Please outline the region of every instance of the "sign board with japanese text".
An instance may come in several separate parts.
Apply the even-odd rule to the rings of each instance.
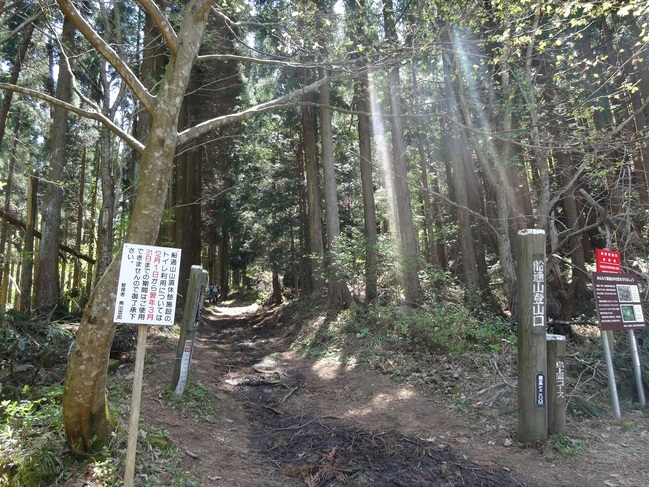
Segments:
[[[185,342],[181,359],[179,380],[174,393],[179,396],[182,395],[187,381],[189,371],[190,363],[193,347],[193,340],[191,339],[189,340],[185,340]]]
[[[542,259],[534,259],[532,262],[532,282],[533,290],[532,295],[533,299],[532,304],[532,326],[536,326],[545,327],[546,323],[546,299],[545,276],[545,261]]]
[[[601,330],[616,330],[644,328],[645,324],[638,285],[636,276],[632,274],[624,274],[593,272],[593,286]]]
[[[604,249],[596,249],[596,272],[621,273],[621,259],[620,252]]]
[[[133,244],[125,243],[123,249],[115,309],[114,322],[119,323],[154,325],[173,325],[174,322],[181,252],[180,249]]]

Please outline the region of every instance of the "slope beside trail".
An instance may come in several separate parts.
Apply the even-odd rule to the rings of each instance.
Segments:
[[[647,448],[624,457],[624,465],[605,449],[620,447],[613,439],[599,443],[593,457],[545,455],[541,448],[525,448],[507,439],[515,436],[515,417],[504,427],[493,411],[485,410],[480,421],[447,406],[446,400],[396,381],[375,370],[340,362],[335,357],[311,359],[289,349],[296,332],[296,323],[283,323],[277,311],[260,311],[256,306],[228,307],[221,305],[205,309],[205,319],[198,332],[189,379],[214,392],[219,402],[219,411],[182,412],[163,397],[166,375],[159,372],[174,362],[175,346],[167,340],[148,340],[141,418],[157,428],[164,429],[185,454],[181,467],[197,481],[186,485],[242,487],[325,486],[443,486],[614,487],[647,485]],[[155,485],[176,485],[171,474],[157,476]],[[646,447],[649,437],[640,435]]]

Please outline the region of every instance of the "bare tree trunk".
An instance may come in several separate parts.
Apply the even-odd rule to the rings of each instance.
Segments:
[[[300,184],[299,189],[299,210],[300,232],[300,247],[301,255],[299,265],[299,292],[301,296],[310,296],[313,292],[313,284],[311,266],[311,260],[309,256],[310,251],[309,228],[307,201],[307,192],[304,184]],[[301,145],[297,150],[298,170],[298,179],[303,182],[306,177],[304,163],[304,149]]]
[[[149,100],[151,113],[151,134],[142,155],[138,193],[125,242],[150,245],[157,239],[177,144],[177,124],[182,101],[189,81],[191,69],[196,59],[206,24],[210,3],[202,0],[190,0],[187,4],[184,17],[179,30],[177,48],[170,61],[155,101]],[[95,288],[85,309],[70,358],[64,386],[63,413],[67,440],[74,452],[100,451],[110,440],[111,422],[106,399],[107,358],[115,331],[113,320],[116,287],[118,280],[121,255],[120,251]],[[59,0],[66,17],[79,15],[66,0]]]
[[[356,107],[359,113],[358,118],[359,148],[364,217],[365,253],[366,257],[365,264],[365,302],[369,303],[377,297],[378,248],[376,209],[374,195],[372,171],[371,128],[371,123],[369,117],[369,103],[368,80],[366,75],[355,86]]]
[[[282,296],[281,287],[279,280],[279,276],[277,272],[272,272],[272,288],[273,304],[277,305],[281,304],[282,300]]]
[[[428,179],[428,160],[424,135],[420,125],[417,125],[417,145],[421,178],[421,186],[420,197],[422,201],[424,220],[424,227],[426,239],[425,248],[425,254],[429,263],[435,265],[439,265],[435,248],[433,222],[434,218]],[[412,71],[413,95],[413,103],[415,112],[418,113],[419,101],[419,89],[416,68],[413,64]]]
[[[95,159],[93,165],[94,169],[92,190],[90,200],[90,216],[88,222],[87,242],[88,246],[88,254],[92,256],[94,254],[98,228],[97,208],[99,185],[100,164],[98,163],[100,151],[96,147],[95,154]],[[88,266],[86,281],[86,296],[89,296],[92,289],[98,280],[95,275],[96,261],[95,264]]]
[[[84,147],[82,154],[81,165],[81,172],[79,180],[79,195],[77,203],[76,229],[75,238],[75,249],[81,253],[83,233],[83,228],[85,224],[84,214],[85,204],[85,191],[87,164],[87,152]],[[79,259],[75,259],[74,263],[73,282],[72,287],[80,292],[81,290],[81,262]]]
[[[218,278],[220,294],[225,301],[229,293],[229,262],[230,240],[229,232],[226,226],[222,225],[222,237],[219,245],[218,260]]]
[[[451,80],[452,62],[445,55],[443,59],[445,95],[449,115],[453,121],[448,136],[450,140],[449,146],[452,163],[452,177],[455,199],[457,203],[457,214],[459,237],[462,256],[462,265],[465,285],[469,294],[474,293],[478,288],[477,266],[472,234],[470,216],[468,212],[468,198],[464,189],[466,177],[465,172],[465,165],[463,159],[463,152],[460,147],[461,135],[456,125],[460,120],[460,115],[457,109],[458,105]]]
[[[0,306],[5,306],[7,302],[7,296],[10,260],[9,257],[11,250],[7,245],[9,226],[8,222],[2,223],[2,235],[0,238],[0,255],[2,258],[3,270],[0,274]],[[35,26],[34,21],[25,26],[23,37],[14,60],[11,71],[7,82],[15,84],[18,80],[27,51],[30,44]],[[13,97],[13,92],[6,90],[3,94],[2,104],[0,106],[0,146],[2,146],[5,134],[7,121],[8,119]],[[12,182],[16,159],[16,146],[18,134],[14,133],[14,140],[12,146],[7,179],[5,207],[5,213],[9,212],[9,200],[12,190]]]
[[[182,249],[183,261],[180,266],[179,283],[179,295],[185,297],[190,275],[191,267],[200,263],[201,241],[197,236],[201,231],[201,165],[200,146],[192,145],[181,148],[175,159],[175,171],[176,177],[173,201],[175,217],[173,223],[175,245]],[[191,100],[192,96],[187,96],[180,116],[185,120],[180,120],[181,128],[185,128],[195,121],[194,111],[195,107]],[[194,86],[195,82],[190,80],[190,86]],[[197,87],[193,89],[190,87],[190,91],[194,91]],[[179,302],[184,303],[184,299]]]
[[[530,130],[534,153],[535,165],[538,172],[537,188],[537,210],[536,225],[538,229],[548,230],[550,211],[550,176],[548,162],[548,151],[544,149],[541,140],[540,114],[538,109],[537,96],[534,90],[537,85],[535,72],[533,68],[535,47],[535,38],[539,23],[540,13],[538,9],[534,14],[534,19],[528,44],[525,55],[524,84],[523,94],[529,113],[531,126]]]
[[[33,31],[35,27],[34,22],[30,22],[25,28],[22,40],[15,58],[9,78],[7,80],[8,83],[15,84],[18,80],[27,51],[31,42]],[[2,104],[0,106],[0,147],[2,144],[6,129],[6,125],[13,98],[13,92],[9,91],[5,91],[3,94]]]
[[[402,115],[400,87],[400,73],[399,66],[393,66],[388,73],[389,93],[391,119],[392,153],[390,175],[394,192],[393,196],[396,212],[399,248],[399,269],[400,283],[403,288],[406,302],[417,305],[421,300],[418,273],[419,260],[417,234],[414,226],[406,166],[406,153]],[[392,0],[386,0],[383,6],[383,14],[387,40],[397,44],[398,40],[394,15],[394,6]]]
[[[142,83],[151,93],[155,93],[165,71],[166,59],[166,47],[159,31],[150,15],[145,14],[143,33],[142,57],[141,61]],[[137,151],[133,151],[129,166],[125,169],[127,185],[133,188],[124,194],[129,204],[127,214],[131,212],[133,207],[139,179],[141,156]],[[151,132],[151,114],[140,107],[139,115],[135,118],[133,131],[136,138],[146,144]]]
[[[512,205],[514,198],[513,189],[508,176],[508,170],[511,154],[511,145],[505,142],[499,146],[481,138],[474,145],[481,148],[474,151],[479,166],[495,197],[496,203],[496,226],[493,232],[497,245],[499,258],[503,275],[504,292],[511,310],[515,309],[515,288],[517,279],[510,236]],[[472,116],[463,81],[464,77],[456,58],[462,55],[454,41],[453,35],[448,33],[454,45],[456,67],[455,74],[457,89],[457,101],[462,113],[462,121],[470,129],[474,127]],[[469,182],[467,189],[470,207],[473,212],[483,214],[483,196],[477,193],[481,187],[472,164],[468,165],[469,157],[463,157],[467,164],[465,174]],[[509,132],[512,122],[511,106],[508,100],[507,90],[509,85],[509,68],[505,62],[501,64],[501,84],[505,92],[504,108],[501,122],[505,133]],[[484,256],[476,256],[476,263],[478,267],[478,283],[483,295],[491,295]],[[463,147],[469,147],[468,138],[466,143],[460,145]],[[484,248],[481,243],[476,247],[480,250]],[[460,129],[462,135],[466,136],[464,131]],[[471,135],[474,140],[479,136]],[[448,66],[452,65],[449,59]]]
[[[63,178],[66,161],[66,146],[68,130],[68,111],[59,107],[54,107],[50,141],[50,147],[49,168],[42,206],[42,235],[35,281],[35,308],[55,305],[59,297],[58,251],[61,240],[61,211],[63,200],[63,189],[60,182]],[[72,76],[67,67],[65,60],[66,53],[62,52],[56,89],[56,97],[62,101],[70,102],[72,93]],[[73,48],[74,44],[75,26],[69,19],[65,18],[63,23],[62,42],[63,48],[68,50]]]
[[[307,187],[308,207],[309,237],[311,261],[311,278],[313,283],[312,287],[316,292],[324,287],[324,280],[322,274],[322,260],[324,253],[322,222],[322,212],[320,191],[319,174],[317,163],[316,134],[316,123],[314,109],[309,106],[302,106],[302,125]],[[303,84],[307,84],[306,73]],[[311,96],[306,96],[308,102]]]
[[[20,299],[19,307],[20,311],[27,314],[31,311],[32,282],[33,273],[35,227],[37,220],[37,214],[38,178],[35,172],[31,173],[28,179],[27,203],[25,233],[23,252],[23,256],[21,260]]]
[[[340,235],[340,225],[338,211],[338,205],[337,188],[335,176],[333,149],[333,138],[330,106],[330,87],[328,83],[324,83],[320,89],[320,101],[322,105],[320,109],[323,176],[325,199],[325,211],[329,253],[327,261],[328,289],[327,299],[329,310],[335,310],[346,307],[351,303],[351,295],[341,274],[339,264],[339,258],[340,252],[338,239]],[[320,77],[325,78],[327,74],[325,69],[320,68]]]
[[[6,307],[7,299],[9,272],[12,251],[11,247],[10,230],[11,224],[6,220],[1,224],[0,239],[0,261],[2,265],[0,273],[1,278],[0,285],[0,308]],[[13,192],[13,184],[15,169],[17,161],[17,153],[20,127],[20,123],[17,123],[14,132],[13,142],[12,142],[8,164],[5,191],[4,214],[10,214],[11,197]]]
[[[358,127],[359,149],[361,183],[363,199],[365,250],[365,302],[369,303],[377,297],[378,249],[376,210],[374,195],[372,171],[371,122],[368,113],[370,113],[369,82],[367,74],[363,74],[354,84],[354,104],[358,112]],[[348,31],[351,42],[355,45],[368,37],[367,18],[365,14],[367,6],[365,0],[346,0],[346,7]]]
[[[115,211],[115,180],[112,168],[111,145],[111,138],[108,129],[102,128],[100,133],[99,150],[99,161],[102,199],[99,214],[97,241],[97,256],[95,270],[95,282],[98,282],[112,260],[113,255],[114,233],[114,228],[113,224]]]

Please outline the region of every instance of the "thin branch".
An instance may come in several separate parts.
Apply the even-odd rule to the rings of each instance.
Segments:
[[[294,100],[298,99],[304,95],[317,89],[323,84],[350,78],[352,75],[343,75],[335,77],[325,77],[309,85],[294,91],[286,95],[268,102],[257,105],[237,113],[222,116],[211,119],[185,130],[178,135],[178,145],[183,145],[203,135],[226,125],[239,121],[248,120],[261,113],[272,110],[283,108],[289,108],[295,106]]]
[[[94,111],[85,110],[69,103],[64,102],[59,99],[35,90],[15,85],[0,82],[0,89],[11,91],[42,100],[52,105],[66,109],[80,116],[101,122],[107,127],[116,135],[122,139],[129,146],[139,152],[143,151],[144,147],[142,143],[124,131],[102,113]]]
[[[212,11],[223,20],[226,24],[237,27],[247,26],[264,27],[275,27],[283,25],[279,22],[271,22],[265,23],[254,21],[235,21],[230,18],[225,14],[219,10],[215,7],[212,7]]]
[[[21,30],[27,25],[33,22],[43,15],[43,11],[39,9],[37,12],[27,19],[8,34],[2,39],[0,39],[0,45],[1,45],[9,41],[15,34]]]
[[[81,253],[77,250],[66,245],[60,242],[59,246],[60,250],[72,255],[76,258],[80,259],[93,264],[95,263],[95,259]],[[10,224],[22,228],[24,231],[26,228],[26,224],[22,221],[1,209],[0,210],[0,218],[4,220]],[[37,230],[34,230],[34,236],[40,239],[42,236],[41,232]]]
[[[555,206],[565,193],[576,183],[578,179],[586,168],[588,164],[588,160],[585,160],[574,173],[570,181],[567,182],[560,190],[556,192],[555,196],[550,200],[549,205],[550,210]]]
[[[86,39],[116,70],[128,85],[139,100],[148,112],[152,111],[154,106],[155,98],[144,86],[126,63],[112,47],[101,38],[98,34],[86,21],[70,0],[56,0],[65,15],[73,22],[75,26],[83,35]]]
[[[245,62],[266,65],[270,65],[282,67],[307,68],[319,67],[323,64],[306,63],[302,63],[278,60],[257,58],[250,56],[246,56],[226,54],[209,54],[205,55],[199,55],[196,61],[230,61]]]
[[[355,66],[359,64],[356,60],[342,61],[328,61],[324,60],[317,62],[295,62],[276,59],[271,59],[229,54],[206,54],[198,56],[197,61],[232,61],[249,63],[263,65],[268,65],[280,67],[299,68],[320,68],[324,67],[331,68],[345,66]]]
[[[154,1],[150,0],[139,0],[140,4],[156,25],[165,40],[172,55],[177,53],[179,45],[178,46],[179,41],[177,35],[168,21],[167,18]]]
[[[197,5],[197,9],[194,15],[195,19],[199,19],[208,12],[211,8],[215,0],[204,0],[203,4],[201,5]]]

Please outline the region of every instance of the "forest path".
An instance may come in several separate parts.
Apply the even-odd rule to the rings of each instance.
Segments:
[[[224,305],[206,308],[204,325],[199,329],[191,366],[190,382],[199,383],[217,396],[220,410],[184,412],[160,398],[166,384],[158,371],[174,361],[175,349],[169,342],[152,339],[148,347],[142,408],[142,420],[165,430],[186,455],[182,468],[201,481],[191,485],[241,487],[326,486],[508,486],[546,487],[646,486],[647,450],[635,452],[621,464],[605,450],[593,458],[549,456],[535,448],[525,449],[506,439],[515,431],[515,417],[503,426],[495,412],[487,410],[479,421],[445,406],[445,399],[427,396],[413,387],[401,384],[376,371],[342,362],[335,357],[309,359],[290,350],[292,326],[280,323],[275,312],[258,310],[255,306],[237,307]],[[176,485],[171,477],[158,479],[164,485]]]

